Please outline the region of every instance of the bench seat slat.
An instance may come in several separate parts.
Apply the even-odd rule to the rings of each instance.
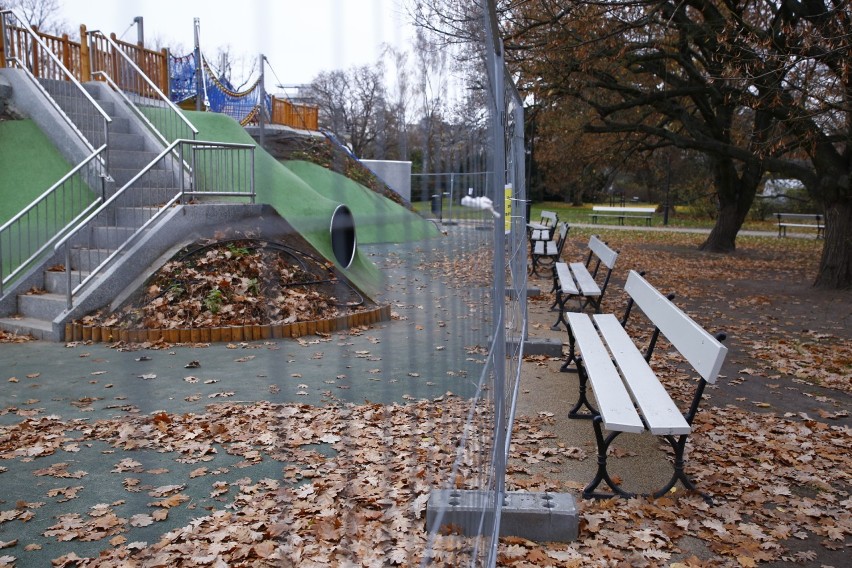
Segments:
[[[597,283],[583,263],[570,263],[570,270],[574,277],[580,290],[584,296],[601,296],[601,291]]]
[[[599,411],[606,429],[626,432],[641,433],[646,429],[638,414],[617,370],[612,362],[609,354],[591,320],[587,314],[572,312],[567,317],[577,344],[582,354],[584,365],[596,397]]]
[[[573,280],[568,264],[564,262],[557,262],[555,266],[562,293],[565,294],[577,295],[579,292]]]
[[[647,423],[649,431],[655,435],[680,435],[690,433],[691,428],[674,402],[616,317],[612,314],[593,315],[594,321],[615,359],[633,399],[636,403]]]
[[[550,233],[549,229],[536,229],[532,231],[531,240],[536,241],[546,241],[550,240]]]
[[[557,255],[558,251],[558,244],[554,241],[537,241],[534,247],[533,254],[543,256],[553,256]]]

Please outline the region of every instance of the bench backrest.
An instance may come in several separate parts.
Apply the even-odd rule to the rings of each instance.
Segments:
[[[548,226],[555,226],[558,220],[558,215],[554,212],[544,210],[541,214],[541,224]]]
[[[609,248],[607,245],[596,236],[592,235],[590,238],[588,246],[591,251],[596,255],[607,268],[612,269],[617,259],[618,253]]]
[[[624,289],[648,318],[663,334],[668,340],[708,383],[715,383],[727,353],[726,347],[658,291],[635,271],[631,270]]]
[[[657,209],[653,207],[638,207],[602,206],[593,206],[593,211],[624,213],[654,213]]]
[[[822,214],[813,214],[791,213],[775,213],[776,217],[778,218],[779,222],[785,218],[800,219],[804,219],[816,221],[818,224],[822,219]]]

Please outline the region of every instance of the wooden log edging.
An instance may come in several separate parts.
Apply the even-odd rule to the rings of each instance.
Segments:
[[[235,342],[289,338],[295,338],[318,333],[328,333],[391,320],[391,305],[383,305],[367,311],[358,312],[323,320],[296,322],[288,324],[250,325],[208,328],[146,329],[127,329],[116,327],[88,326],[77,322],[65,323],[65,341],[141,343],[163,341],[167,343],[202,343]]]

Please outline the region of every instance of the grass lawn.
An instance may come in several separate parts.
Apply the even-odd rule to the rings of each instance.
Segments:
[[[540,219],[542,210],[555,211],[561,221],[566,221],[570,224],[590,223],[593,204],[585,204],[581,206],[574,206],[568,203],[560,202],[532,203],[530,217],[531,221]],[[692,212],[690,208],[685,206],[677,206],[675,212],[669,216],[668,226],[673,227],[705,228],[709,229],[713,227],[715,221],[705,216],[700,216]],[[444,219],[455,219],[478,218],[482,215],[479,211],[461,206],[457,203],[450,204],[449,199],[444,199],[442,203],[442,214]],[[776,231],[777,227],[776,221],[772,219],[762,221],[747,219],[742,228],[748,230]],[[432,216],[431,211],[431,201],[412,203],[415,210],[428,217]],[[656,213],[652,220],[652,226],[659,227],[663,226],[663,213]],[[644,221],[634,220],[627,220],[626,224],[644,226]],[[659,204],[636,203],[627,206],[657,206]],[[614,224],[614,221],[599,223],[603,228],[608,224]]]

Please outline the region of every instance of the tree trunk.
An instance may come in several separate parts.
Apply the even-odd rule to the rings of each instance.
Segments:
[[[725,158],[715,159],[714,168],[714,180],[720,208],[715,224],[706,240],[698,249],[706,252],[723,253],[733,253],[736,249],[736,237],[747,215],[755,196],[762,172],[758,164],[747,164],[744,168],[742,177],[738,176],[733,161]]]
[[[725,204],[722,204],[714,226],[706,240],[702,244],[698,249],[706,252],[723,253],[730,253],[735,251],[736,247],[735,243],[737,234],[743,223],[745,216],[740,212],[736,202],[729,202]]]
[[[814,284],[816,288],[833,289],[847,289],[852,288],[852,203],[848,199],[827,205],[825,223],[825,240],[818,273]]]

